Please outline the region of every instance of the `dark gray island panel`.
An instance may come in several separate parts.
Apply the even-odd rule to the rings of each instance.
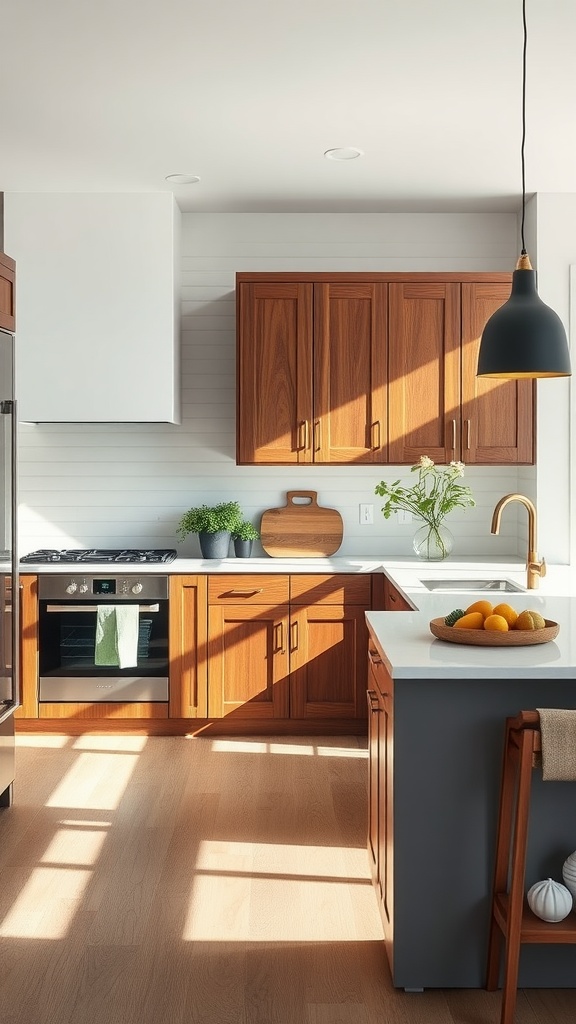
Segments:
[[[450,987],[484,987],[493,864],[505,719],[521,710],[542,707],[576,708],[576,679],[403,679],[394,679],[394,776],[393,781],[394,907],[393,940],[390,946],[394,985],[405,988]],[[544,783],[538,770],[533,771],[533,789],[526,885],[550,876],[562,882],[561,869],[566,856],[576,849],[576,783]],[[572,946],[522,946],[519,984],[523,987],[576,987],[576,948]]]

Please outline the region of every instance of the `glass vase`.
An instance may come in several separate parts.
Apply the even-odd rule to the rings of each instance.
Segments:
[[[436,525],[425,522],[416,532],[413,539],[413,548],[417,556],[424,560],[440,561],[446,558],[452,550],[454,539],[450,530],[442,524]]]

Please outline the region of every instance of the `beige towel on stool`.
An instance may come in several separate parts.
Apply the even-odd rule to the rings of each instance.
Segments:
[[[576,710],[554,709],[541,709],[537,709],[540,719],[543,777],[543,781],[576,781]]]

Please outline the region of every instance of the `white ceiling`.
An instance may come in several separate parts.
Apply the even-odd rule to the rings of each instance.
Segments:
[[[0,19],[0,191],[173,191],[183,211],[282,211],[491,210],[519,208],[520,186],[522,0],[245,0],[16,0],[2,4]],[[527,192],[576,192],[576,3],[572,0],[527,0],[528,62],[526,181]],[[360,147],[366,156],[340,164],[323,158],[325,149],[342,146]],[[199,174],[199,184],[172,187],[164,180],[167,173]]]

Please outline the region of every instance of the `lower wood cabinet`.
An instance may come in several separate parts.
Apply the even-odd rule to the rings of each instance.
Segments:
[[[207,577],[202,575],[170,576],[169,584],[169,718],[207,717],[207,683],[208,661],[207,636]]]
[[[364,612],[371,607],[372,581],[371,574],[242,574],[172,575],[169,581],[169,703],[40,703],[38,699],[38,592],[36,575],[21,576],[21,677],[22,705],[16,716],[21,720],[68,719],[68,723],[95,720],[100,722],[135,719],[135,725],[149,719],[151,731],[182,731],[187,720],[194,720],[196,729],[211,720],[228,719],[232,727],[237,719],[240,732],[243,722],[278,724],[306,720],[310,723],[340,722],[340,732],[349,725],[359,731],[365,718],[365,654],[368,635]]]
[[[370,606],[371,577],[303,575],[214,576],[209,579],[209,717],[233,716],[248,719],[356,719],[365,717],[364,696],[365,684],[364,671],[367,636],[364,613]]]
[[[369,783],[367,844],[372,876],[383,926],[388,957],[392,966],[394,881],[393,866],[393,801],[394,797],[393,784],[393,682],[371,639],[368,644],[368,688],[367,692],[368,710]]]

